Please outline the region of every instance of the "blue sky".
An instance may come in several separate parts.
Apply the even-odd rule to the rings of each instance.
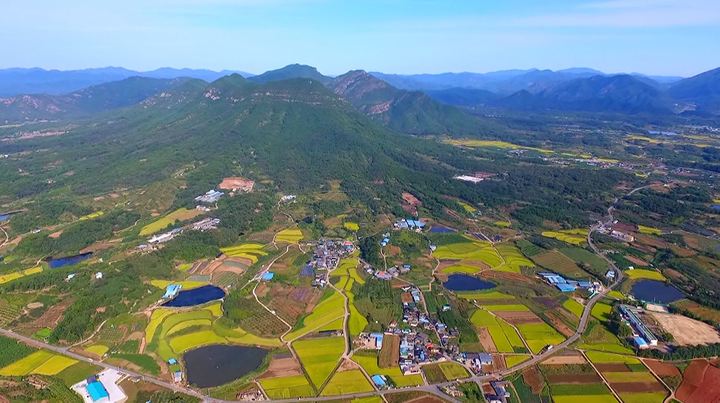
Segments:
[[[112,65],[147,71],[162,66],[242,70],[256,73],[296,62],[314,65],[327,74],[338,74],[356,68],[393,73],[483,72],[515,68],[543,68],[592,67],[608,72],[637,72],[667,75],[691,75],[720,66],[720,0],[314,0],[3,0],[0,12],[0,67],[35,67],[71,69]]]

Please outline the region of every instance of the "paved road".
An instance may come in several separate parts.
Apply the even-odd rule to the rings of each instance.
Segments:
[[[143,380],[179,393],[184,393],[204,400],[208,400],[205,396],[194,390],[150,376],[125,369],[102,362],[94,360],[71,351],[66,347],[59,347],[30,338],[5,329],[0,329],[0,335],[20,341],[31,346],[44,349],[81,361],[85,362],[107,369],[112,369],[130,376],[139,378]]]
[[[373,396],[380,396],[405,391],[425,392],[439,396],[446,400],[456,401],[443,393],[438,388],[452,385],[458,382],[474,382],[479,383],[502,379],[507,376],[535,365],[547,359],[558,352],[563,350],[579,339],[586,329],[594,305],[622,281],[623,275],[622,271],[618,270],[614,262],[602,253],[592,241],[592,234],[602,226],[610,225],[614,220],[613,211],[621,198],[616,198],[607,211],[607,216],[604,221],[595,225],[590,228],[587,239],[589,245],[593,251],[607,261],[616,273],[616,279],[610,286],[605,288],[590,299],[585,306],[576,332],[563,342],[529,360],[510,368],[485,375],[477,375],[454,381],[450,381],[438,384],[390,390],[335,396],[277,400],[271,400],[276,403],[328,401],[342,399],[352,399]],[[102,367],[116,370],[168,389],[200,398],[207,402],[228,403],[230,401],[217,400],[204,395],[193,389],[161,380],[157,378],[93,360],[70,351],[66,348],[51,345],[4,329],[0,329],[0,334],[15,339],[32,346],[42,348]],[[626,197],[648,186],[643,186],[631,190]]]

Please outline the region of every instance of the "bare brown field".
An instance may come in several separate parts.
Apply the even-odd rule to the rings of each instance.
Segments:
[[[483,348],[487,352],[496,352],[498,351],[487,328],[483,327],[482,328],[478,328],[477,332],[479,341]]]
[[[525,311],[517,312],[511,311],[506,312],[493,312],[498,316],[512,324],[535,323],[542,323],[543,321],[536,315],[532,312]]]
[[[643,260],[631,255],[625,255],[624,258],[639,267],[645,267],[649,266],[649,263]]]
[[[546,311],[545,315],[549,321],[551,326],[557,330],[566,337],[568,337],[574,334],[574,330],[566,324],[561,318],[559,313],[555,311]]]
[[[667,377],[682,376],[682,375],[677,367],[671,364],[656,360],[645,359],[644,362],[657,376],[662,377]]]
[[[400,337],[397,335],[389,335],[385,334],[383,340],[383,345],[381,350],[379,356],[378,364],[380,368],[389,368],[397,366],[399,361],[399,357]]]
[[[493,361],[493,366],[494,370],[503,370],[507,368],[506,365],[504,357],[501,355],[492,355]]]
[[[302,375],[302,371],[298,361],[290,355],[284,355],[275,357],[272,359],[266,372],[261,375],[260,378],[268,378],[285,377],[298,375]]]
[[[577,353],[578,354],[566,355],[560,355],[554,356],[548,359],[543,362],[544,365],[561,365],[582,364],[586,364],[586,360],[584,358],[581,354]]]
[[[543,390],[544,382],[540,373],[536,366],[528,368],[522,372],[523,381],[530,387],[534,394],[538,394]]]
[[[683,375],[683,380],[676,393],[676,397],[680,400],[686,403],[697,403],[716,402],[720,401],[720,369],[711,365],[707,360],[693,360],[686,369]]]
[[[662,327],[666,331],[672,335],[676,343],[683,345],[695,345],[720,343],[720,335],[716,329],[706,323],[680,315],[655,312],[648,312]]]
[[[593,365],[595,366],[599,372],[633,372],[625,364],[621,363],[598,363]]]

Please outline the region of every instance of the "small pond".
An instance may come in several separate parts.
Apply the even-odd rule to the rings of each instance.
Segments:
[[[464,274],[452,274],[444,284],[445,288],[454,291],[474,291],[491,289],[497,286],[494,283],[480,279],[476,277]]]
[[[430,230],[431,233],[453,233],[457,232],[455,229],[447,227],[440,225],[433,225]]]
[[[634,283],[631,290],[631,293],[636,299],[648,302],[653,302],[661,304],[668,304],[684,298],[684,294],[677,288],[664,282],[653,280],[641,280]]]
[[[244,376],[259,368],[269,351],[255,347],[220,345],[210,345],[186,352],[183,357],[187,373],[187,379],[189,383],[197,387],[204,388],[219,386],[231,382]]]
[[[93,252],[87,252],[87,253],[70,256],[59,258],[52,259],[48,260],[48,264],[51,269],[54,269],[62,267],[79,263],[91,257]]]
[[[201,287],[188,290],[180,291],[175,298],[163,304],[163,306],[172,307],[186,307],[200,305],[215,300],[222,299],[225,295],[224,289],[211,285],[207,285]]]
[[[10,216],[9,214],[0,214],[0,222],[3,222],[9,220]]]

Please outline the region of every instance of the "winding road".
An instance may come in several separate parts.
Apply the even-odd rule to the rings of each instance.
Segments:
[[[602,253],[592,241],[592,234],[601,228],[614,222],[613,211],[622,197],[617,197],[608,209],[607,214],[603,221],[597,223],[590,228],[587,238],[588,244],[595,253],[603,258],[616,273],[615,281],[587,301],[575,333],[561,343],[528,360],[510,368],[483,375],[476,375],[461,379],[437,384],[389,390],[378,390],[371,392],[337,396],[301,398],[280,400],[270,400],[278,403],[332,401],[374,396],[383,396],[394,393],[403,392],[424,392],[439,396],[446,400],[454,401],[456,400],[441,392],[440,388],[462,382],[470,382],[481,383],[501,379],[507,376],[535,365],[547,359],[558,352],[567,348],[579,339],[586,330],[592,310],[596,303],[604,297],[622,281],[623,275],[614,262]],[[31,346],[44,349],[108,369],[113,369],[176,392],[182,393],[199,398],[206,402],[216,402],[220,403],[229,402],[212,398],[188,387],[168,382],[158,378],[129,370],[91,359],[70,351],[69,348],[56,346],[27,337],[6,329],[0,329],[0,335],[15,339]],[[642,186],[632,190],[623,197],[631,195],[648,186]],[[7,243],[7,234],[3,244]],[[346,356],[348,352],[346,347]]]

